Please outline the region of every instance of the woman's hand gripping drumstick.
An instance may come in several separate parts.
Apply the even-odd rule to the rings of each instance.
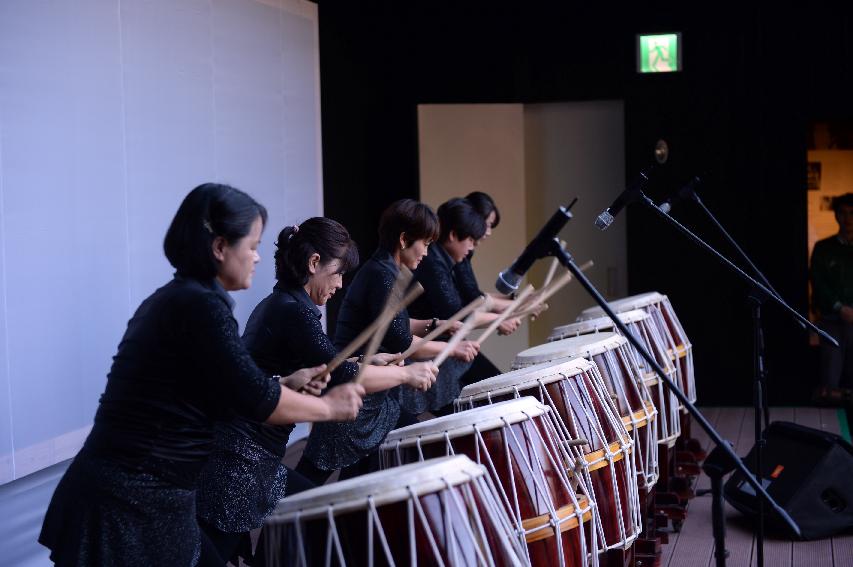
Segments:
[[[482,311],[483,305],[476,309],[466,318],[464,323],[460,329],[456,331],[445,347],[433,361],[436,366],[440,366],[454,351],[460,344],[468,333],[475,327],[478,314]],[[475,350],[479,350],[479,346],[475,341],[471,345]],[[469,357],[473,360],[476,353]],[[469,362],[470,360],[465,360]]]
[[[490,335],[494,333],[502,322],[511,316],[516,309],[522,304],[533,291],[533,285],[528,285],[519,295],[491,324],[476,340],[477,345],[480,346]]]
[[[458,322],[476,310],[478,313],[490,309],[491,305],[491,298],[487,297],[479,297],[464,307],[455,314],[422,338],[415,338],[409,348],[394,359],[390,364],[397,364],[402,361],[411,356],[427,342],[432,340],[442,335]]]
[[[406,294],[402,300],[394,301],[390,308],[386,303],[386,307],[382,315],[384,319],[372,337],[364,354],[364,360],[371,360],[378,350],[379,347],[391,322],[398,313],[404,309],[413,301],[425,291],[420,283],[416,283]],[[363,372],[361,368],[353,382],[360,383]]]
[[[391,292],[386,299],[386,302],[380,315],[352,341],[337,354],[327,366],[325,372],[330,373],[340,366],[344,362],[371,338],[376,332],[378,328],[383,322],[383,316],[388,308],[394,306],[389,304],[392,300],[395,301],[402,296],[403,292],[409,284],[413,276],[410,270],[406,268],[401,268]]]

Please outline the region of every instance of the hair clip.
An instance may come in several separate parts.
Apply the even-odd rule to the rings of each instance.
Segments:
[[[297,232],[298,234],[299,229],[299,225],[293,225],[292,229],[293,229],[289,236],[288,237],[288,241],[290,241]]]
[[[209,221],[208,220],[204,220],[203,223],[204,228],[211,234],[215,233],[214,232]]]

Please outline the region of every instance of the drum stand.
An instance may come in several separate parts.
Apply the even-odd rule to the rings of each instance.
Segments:
[[[797,536],[801,533],[799,527],[783,508],[776,503],[733,450],[730,444],[724,440],[698,409],[688,400],[686,396],[669,378],[654,358],[629,331],[609,306],[604,298],[579,268],[568,251],[562,248],[558,239],[553,238],[546,250],[542,251],[541,257],[553,256],[568,269],[595,301],[613,321],[623,335],[636,349],[670,391],[675,395],[711,439],[718,450],[743,474],[745,479],[762,498],[769,504]],[[761,290],[766,288],[748,276],[668,215],[662,211],[641,192],[642,199],[660,214],[665,217],[725,261]],[[718,566],[726,564],[724,554],[718,555]],[[786,305],[782,304],[798,318],[802,320],[801,316]],[[726,547],[719,541],[719,550]],[[568,218],[572,216],[570,212],[566,211]],[[722,509],[721,501],[718,509]],[[820,333],[826,334],[814,328]]]

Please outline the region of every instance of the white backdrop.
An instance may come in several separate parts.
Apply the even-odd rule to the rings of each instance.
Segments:
[[[161,249],[165,230],[186,192],[205,181],[227,182],[250,193],[269,208],[270,220],[261,249],[262,258],[252,290],[235,294],[241,327],[256,303],[273,287],[273,243],[280,227],[322,213],[318,26],[316,5],[303,0],[5,0],[0,3],[0,485],[74,456],[88,430],[114,353],[128,319],[140,301],[172,276]]]

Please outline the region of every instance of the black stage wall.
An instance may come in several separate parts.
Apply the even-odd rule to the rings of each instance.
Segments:
[[[348,226],[365,254],[372,252],[379,213],[391,200],[418,195],[417,105],[421,103],[530,103],[608,99],[625,100],[626,168],[629,177],[650,163],[655,140],[668,140],[672,151],[660,185],[649,191],[656,198],[699,173],[707,180],[700,194],[786,298],[803,313],[807,300],[805,164],[808,126],[812,119],[847,119],[853,116],[851,62],[853,43],[850,14],[824,13],[775,14],[740,9],[737,14],[688,16],[677,11],[659,12],[609,6],[598,9],[530,2],[526,3],[344,2],[320,1],[320,27],[325,213]],[[751,400],[751,328],[745,286],[647,212],[635,206],[616,222],[628,222],[629,284],[632,293],[656,289],[669,294],[694,344],[701,403],[744,404]],[[815,354],[805,335],[774,307],[765,310],[772,402],[803,404],[811,390],[816,373]],[[666,76],[639,76],[634,73],[636,32],[682,31],[684,72]],[[673,214],[726,250],[709,225],[690,204],[682,204]],[[332,327],[336,305],[329,306]]]

